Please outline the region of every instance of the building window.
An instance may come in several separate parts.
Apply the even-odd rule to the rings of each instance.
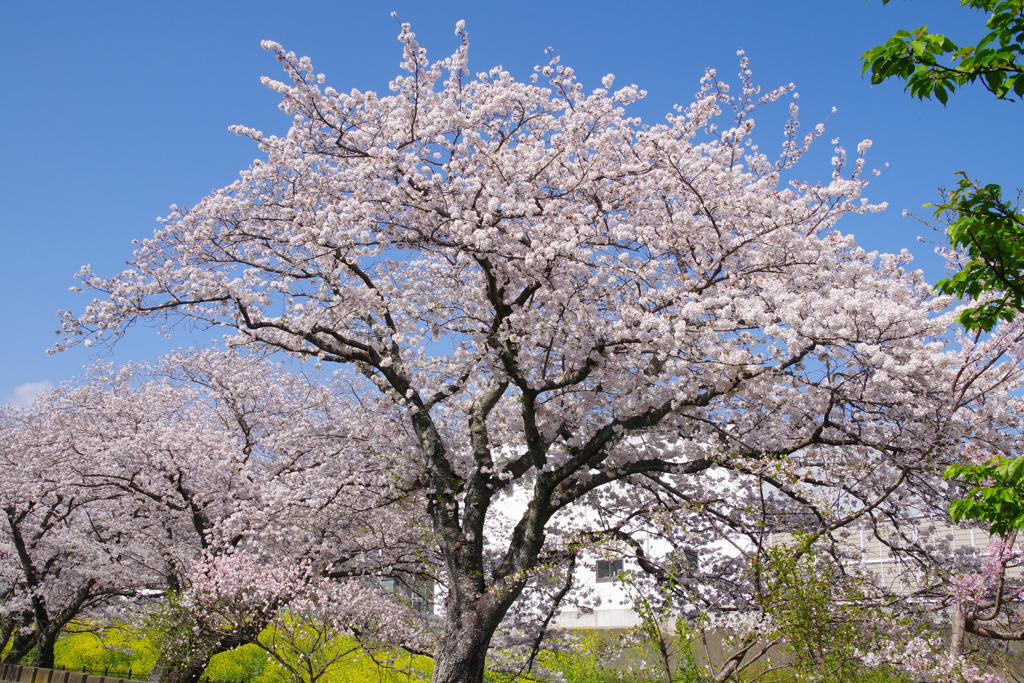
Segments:
[[[623,572],[623,560],[620,559],[616,560],[598,560],[596,564],[596,580],[599,582],[609,582],[614,580],[617,576]]]
[[[699,556],[697,552],[693,550],[684,550],[684,556],[686,560],[690,570],[695,571],[699,571]]]
[[[434,586],[432,581],[426,579],[407,577],[386,576],[379,579],[381,588],[386,592],[394,596],[401,602],[413,610],[422,613],[428,614],[433,613],[434,605],[433,600]]]

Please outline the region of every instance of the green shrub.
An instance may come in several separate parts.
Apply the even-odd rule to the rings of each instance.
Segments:
[[[92,628],[87,624],[76,624],[59,639],[55,647],[55,666],[72,669],[126,673],[148,672],[156,660],[157,654],[150,640],[137,631],[126,627]]]

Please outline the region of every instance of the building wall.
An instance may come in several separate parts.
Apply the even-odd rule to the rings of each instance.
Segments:
[[[628,594],[620,581],[598,581],[596,564],[599,558],[595,556],[581,562],[576,575],[577,584],[589,590],[599,601],[593,611],[565,610],[554,620],[559,627],[597,629],[626,629],[639,625],[639,618],[632,609]],[[912,575],[910,585],[906,581],[906,571],[887,545],[874,536],[871,529],[854,527],[839,531],[835,535],[853,558],[852,561],[877,574],[883,585],[896,592],[907,592],[915,588]],[[989,542],[989,533],[976,528],[961,528],[923,518],[918,520],[910,533],[912,540],[930,544],[941,552],[944,547],[951,561],[959,554],[972,551],[983,552]],[[769,541],[774,544],[792,541],[792,534],[772,534]],[[1020,567],[1012,567],[1008,572],[1008,578],[1020,578],[1024,570]],[[624,558],[624,569],[628,571],[639,569],[628,558]],[[657,548],[646,548],[645,552],[657,554]]]

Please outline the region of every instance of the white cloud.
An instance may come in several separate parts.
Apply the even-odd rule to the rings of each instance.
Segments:
[[[9,393],[3,396],[4,402],[15,407],[27,407],[37,395],[53,388],[54,386],[51,382],[45,380],[37,382],[30,382],[17,386]]]

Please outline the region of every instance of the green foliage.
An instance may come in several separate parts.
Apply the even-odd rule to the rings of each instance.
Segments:
[[[950,94],[963,85],[978,82],[1001,100],[1024,96],[1024,65],[1020,60],[1024,47],[1024,0],[961,0],[961,6],[988,12],[987,33],[976,45],[961,46],[945,35],[930,33],[926,25],[912,31],[900,30],[884,44],[870,49],[862,57],[864,73],[870,71],[871,84],[877,84],[889,78],[897,78],[905,82],[905,89],[919,99],[934,98],[945,104]]]
[[[651,654],[658,660],[662,680],[666,683],[691,683],[705,680],[705,669],[699,665],[695,653],[700,633],[682,618],[672,618],[677,612],[673,591],[665,586],[655,602],[647,586],[638,585],[637,577],[628,574],[618,577],[630,597],[633,608],[641,621],[629,634],[635,641],[652,650]]]
[[[761,588],[760,604],[776,621],[776,637],[783,642],[789,661],[790,675],[795,674],[797,679],[833,683],[851,683],[876,678],[880,680],[902,680],[897,670],[886,668],[870,670],[861,663],[862,654],[880,647],[891,634],[909,626],[890,615],[872,598],[873,588],[869,580],[849,573],[835,559],[813,546],[813,538],[797,536],[792,544],[781,544],[765,549],[755,568]]]
[[[76,624],[56,643],[55,650],[56,665],[70,669],[127,673],[148,672],[156,660],[158,654],[151,640],[141,633],[127,627],[103,628],[91,628],[84,630],[88,625],[84,624]]]
[[[1012,321],[1024,307],[1024,222],[1019,206],[1003,199],[1001,186],[991,184],[982,186],[959,171],[960,178],[956,187],[943,203],[928,205],[934,208],[937,216],[948,213],[955,218],[949,223],[948,235],[952,245],[966,250],[969,259],[958,273],[937,283],[936,287],[941,293],[977,299],[985,292],[999,292],[997,297],[961,312],[958,319],[967,329],[990,331],[999,320]]]
[[[954,521],[975,520],[989,523],[993,534],[1006,535],[1016,530],[1024,530],[1024,458],[1011,459],[997,458],[980,465],[953,465],[947,468],[944,476],[948,479],[956,478],[973,485],[968,491],[966,497],[951,504],[950,513]]]
[[[650,661],[651,651],[642,645],[625,652],[621,648],[620,638],[624,635],[613,632],[591,631],[580,633],[580,646],[577,650],[545,654],[544,666],[556,674],[549,679],[538,679],[538,683],[656,683],[664,683],[664,675],[656,665],[638,666],[627,662]],[[793,667],[772,663],[758,663],[727,680],[737,683],[792,683],[796,680],[835,680],[814,677],[817,672],[799,674]],[[909,683],[907,677],[889,668],[871,669],[861,667],[854,670],[856,683]],[[675,683],[708,683],[714,679],[696,662],[694,668],[681,667],[673,679]]]
[[[599,631],[583,631],[578,634],[578,647],[571,650],[545,653],[542,660],[544,667],[556,674],[545,681],[571,683],[664,683],[665,677],[659,666],[651,663],[654,645],[649,642],[636,642],[633,632]],[[675,671],[674,683],[704,683],[707,679],[698,667],[692,650],[683,657],[684,663]],[[624,639],[634,644],[623,648]]]
[[[958,87],[977,81],[1001,100],[1024,95],[1024,0],[961,0],[961,6],[988,12],[987,33],[977,45],[961,47],[945,35],[929,33],[926,25],[912,31],[901,30],[883,45],[872,48],[862,56],[863,72],[870,72],[873,85],[892,77],[903,80],[907,91],[921,99],[934,97],[944,104]],[[1024,283],[1020,277],[1024,261],[1024,220],[1019,205],[1003,199],[1001,186],[993,184],[982,185],[961,171],[956,186],[945,202],[930,205],[938,216],[951,215],[948,234],[952,245],[966,250],[969,260],[958,273],[939,282],[936,289],[946,294],[977,299],[988,291],[997,293],[996,297],[978,306],[962,311],[958,319],[967,329],[990,331],[999,320],[1012,321],[1024,307]],[[950,58],[946,65],[939,61],[944,57]]]

